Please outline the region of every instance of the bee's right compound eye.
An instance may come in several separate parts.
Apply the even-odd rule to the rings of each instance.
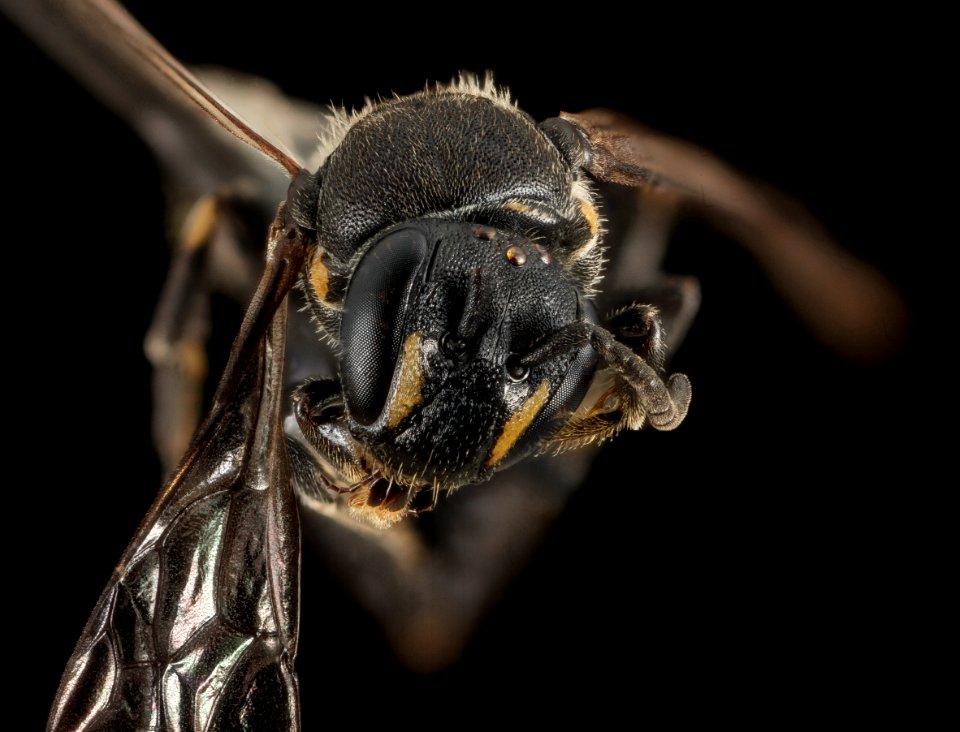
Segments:
[[[427,240],[422,232],[413,228],[405,228],[392,232],[375,244],[359,263],[351,280],[344,304],[341,326],[341,379],[344,399],[351,417],[361,425],[368,426],[375,422],[383,411],[399,354],[404,323],[412,287],[427,256]]]

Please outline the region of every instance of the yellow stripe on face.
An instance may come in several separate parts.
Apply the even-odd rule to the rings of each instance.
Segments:
[[[545,405],[549,395],[549,380],[543,380],[534,394],[527,398],[518,410],[506,421],[501,432],[494,445],[487,463],[487,467],[492,467],[498,464],[516,443]]]
[[[324,261],[324,252],[318,249],[314,251],[309,264],[309,280],[313,291],[319,301],[325,303],[329,292],[329,270]]]
[[[403,353],[399,368],[398,384],[388,408],[387,427],[392,429],[398,426],[423,399],[422,393],[423,377],[421,350],[422,335],[418,332],[409,335],[404,344]]]

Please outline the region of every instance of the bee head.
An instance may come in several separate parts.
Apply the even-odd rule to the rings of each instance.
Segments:
[[[413,488],[435,486],[450,489],[484,480],[496,471],[532,453],[565,422],[583,399],[596,367],[597,354],[582,338],[565,346],[561,335],[573,322],[597,322],[593,307],[583,298],[545,246],[513,232],[470,223],[426,219],[407,223],[386,232],[369,248],[353,274],[344,303],[340,334],[341,352],[340,375],[350,431],[366,447],[370,461],[386,476]]]

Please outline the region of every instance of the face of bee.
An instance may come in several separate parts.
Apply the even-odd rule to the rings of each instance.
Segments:
[[[557,341],[571,324],[597,321],[586,296],[599,278],[599,226],[589,187],[557,142],[489,81],[468,77],[409,97],[371,104],[356,114],[334,114],[323,142],[323,161],[313,179],[301,182],[294,198],[298,221],[317,232],[318,247],[301,278],[316,322],[339,351],[344,428],[333,427],[339,444],[353,443],[345,460],[319,432],[316,448],[342,467],[335,479],[342,487],[358,476],[371,475],[409,489],[451,490],[479,480],[535,451],[576,410],[593,377],[598,355],[582,340]],[[303,414],[326,414],[303,392]],[[302,430],[330,432],[323,418]]]
[[[359,264],[345,300],[341,334],[341,381],[352,432],[366,447],[382,473],[406,485],[453,488],[485,479],[494,471],[533,452],[543,438],[549,436],[579,404],[592,377],[597,358],[589,346],[580,344],[533,353],[567,326],[587,316],[588,309],[555,260],[541,247],[518,234],[469,223],[426,220],[398,227],[374,245]]]

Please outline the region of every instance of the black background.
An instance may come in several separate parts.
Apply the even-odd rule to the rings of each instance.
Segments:
[[[680,228],[668,268],[702,278],[703,310],[673,363],[695,386],[691,413],[678,432],[627,434],[610,445],[537,556],[488,618],[460,663],[437,676],[416,676],[396,665],[373,623],[325,584],[314,588],[305,562],[300,671],[305,729],[316,729],[334,702],[373,722],[406,717],[443,725],[488,715],[536,720],[563,719],[573,708],[589,709],[596,724],[627,713],[633,719],[813,720],[905,712],[916,638],[918,485],[923,459],[909,445],[930,395],[916,379],[920,328],[891,362],[855,366],[822,349],[779,300],[755,265],[734,244],[694,222]],[[613,106],[656,128],[692,140],[799,198],[851,249],[887,273],[906,295],[915,319],[931,247],[918,231],[911,157],[927,113],[910,68],[888,38],[821,18],[791,19],[789,26],[767,19],[626,20],[596,6],[548,19],[522,19],[506,8],[465,8],[429,31],[420,20],[346,6],[347,23],[271,2],[266,15],[227,13],[220,19],[194,20],[189,2],[133,4],[134,13],[182,60],[236,67],[272,78],[292,95],[359,106],[367,95],[410,92],[462,70],[491,70],[536,119],[594,106]],[[8,604],[22,620],[16,627],[32,719],[44,716],[75,638],[161,479],[148,436],[149,384],[141,343],[166,267],[162,189],[149,154],[127,128],[2,20],[0,40],[9,53],[5,127],[8,312],[9,428],[22,437],[8,454],[8,491],[26,498],[10,518],[26,539],[16,540]]]

